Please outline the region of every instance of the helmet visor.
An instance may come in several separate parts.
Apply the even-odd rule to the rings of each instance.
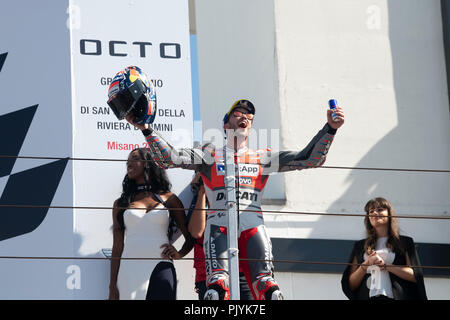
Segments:
[[[138,79],[134,82],[126,89],[109,98],[107,102],[110,107],[118,119],[119,120],[123,120],[126,116],[134,107],[136,103],[142,95],[146,93],[146,88],[144,84]]]

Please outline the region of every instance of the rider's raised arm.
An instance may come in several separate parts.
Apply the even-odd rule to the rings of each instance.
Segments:
[[[148,144],[148,147],[151,151],[153,160],[161,167],[166,169],[171,168],[181,168],[200,171],[200,167],[206,163],[213,162],[214,159],[206,146],[202,148],[183,148],[179,149],[175,148],[168,142],[155,130],[149,128],[142,131]]]
[[[322,165],[325,161],[327,153],[330,147],[337,129],[331,128],[327,123],[313,138],[305,148],[300,151],[269,151],[262,156],[261,163],[263,166],[264,174],[269,174],[277,172],[283,172],[318,167]]]

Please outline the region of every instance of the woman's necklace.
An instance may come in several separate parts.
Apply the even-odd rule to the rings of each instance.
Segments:
[[[142,184],[143,185],[137,185],[136,191],[137,190],[139,192],[143,192],[143,191],[147,192],[151,192],[152,189],[151,186]]]

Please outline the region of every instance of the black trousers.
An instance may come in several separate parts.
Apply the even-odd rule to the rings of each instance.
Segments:
[[[163,261],[157,264],[151,275],[147,292],[146,300],[176,300],[177,283],[176,272],[173,263]]]

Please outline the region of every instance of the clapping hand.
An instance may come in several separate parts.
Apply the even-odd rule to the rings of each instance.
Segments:
[[[369,256],[368,260],[368,264],[377,266],[382,270],[386,269],[385,268],[385,263],[383,258],[375,251]]]

